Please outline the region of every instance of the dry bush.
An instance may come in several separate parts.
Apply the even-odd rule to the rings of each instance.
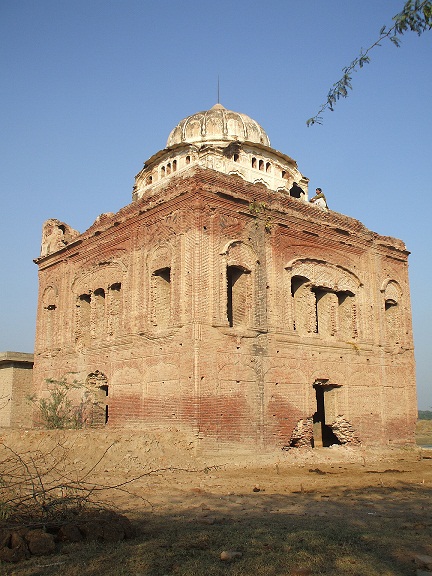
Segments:
[[[59,436],[55,444],[49,448],[43,447],[25,452],[19,452],[3,442],[0,442],[0,522],[4,525],[31,525],[48,523],[52,524],[65,522],[85,511],[97,509],[102,510],[107,509],[107,494],[114,491],[124,493],[128,496],[140,499],[145,505],[152,506],[146,498],[132,490],[132,485],[138,480],[147,476],[163,474],[175,471],[198,472],[198,470],[169,467],[164,468],[150,469],[116,484],[103,484],[94,480],[98,468],[103,465],[110,449],[114,446],[115,442],[111,443],[93,462],[82,469],[76,467],[67,447]],[[217,468],[217,465],[200,470],[206,473]]]
[[[64,380],[58,380],[48,379],[46,381],[49,388],[46,396],[40,396],[32,395],[28,399],[34,407],[37,424],[48,429],[80,429],[88,426],[90,416],[94,409],[99,407],[99,403],[94,399],[91,389],[84,384],[75,381],[71,383]],[[70,397],[75,394],[81,397],[79,403],[74,403]]]
[[[132,480],[115,486],[98,484],[91,481],[91,475],[106,456],[113,443],[105,450],[95,463],[82,470],[76,470],[66,448],[59,439],[54,446],[46,451],[42,449],[20,453],[4,443],[0,443],[0,520],[3,525],[28,525],[65,522],[87,510],[107,508],[100,499],[102,491],[119,490],[127,491],[127,486]]]

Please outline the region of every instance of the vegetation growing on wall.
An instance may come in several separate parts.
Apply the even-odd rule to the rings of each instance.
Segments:
[[[267,204],[264,202],[260,202],[253,200],[249,205],[249,212],[254,216],[263,220],[264,222],[264,228],[266,232],[270,232],[272,228],[273,224],[272,219],[267,210]]]

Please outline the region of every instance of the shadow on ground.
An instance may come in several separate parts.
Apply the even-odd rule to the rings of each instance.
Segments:
[[[128,513],[138,529],[137,538],[115,544],[97,543],[65,544],[52,556],[33,558],[16,565],[0,565],[0,574],[19,576],[159,576],[171,575],[192,576],[282,576],[292,574],[304,574],[342,576],[407,576],[416,574],[413,558],[417,554],[432,554],[432,518],[430,514],[432,488],[405,483],[401,480],[397,487],[375,486],[358,489],[345,488],[334,491],[301,490],[287,494],[268,494],[260,489],[255,492],[221,495],[196,489],[176,493],[165,505],[146,512]],[[223,550],[238,550],[242,555],[230,563],[222,562],[219,556]]]

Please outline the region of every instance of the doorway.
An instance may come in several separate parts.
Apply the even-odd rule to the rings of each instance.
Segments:
[[[315,390],[316,398],[316,411],[313,416],[313,447],[328,447],[337,444],[341,444],[331,427],[325,422],[333,421],[336,414],[332,414],[335,412],[335,390],[340,387],[339,385],[327,384],[327,380],[316,381],[313,386]],[[326,409],[328,413],[326,421]]]
[[[89,423],[92,428],[102,428],[108,424],[109,414],[109,388],[107,378],[103,373],[96,370],[95,372],[88,375],[86,381],[86,386],[89,393],[90,406]]]

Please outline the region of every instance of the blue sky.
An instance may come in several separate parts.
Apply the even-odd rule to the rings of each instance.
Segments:
[[[211,107],[217,101],[217,76],[220,76],[220,101],[225,107],[248,114],[259,122],[268,133],[273,147],[295,158],[302,173],[310,178],[312,188],[322,186],[332,209],[358,219],[375,232],[403,239],[410,251],[410,276],[420,409],[432,408],[432,354],[427,335],[432,326],[431,284],[432,115],[430,109],[432,86],[432,31],[419,37],[411,33],[404,36],[401,49],[386,43],[372,52],[372,62],[353,77],[353,93],[324,116],[324,125],[306,128],[306,120],[315,114],[332,84],[339,79],[342,69],[375,40],[380,29],[403,7],[403,0],[268,0],[264,3],[251,0],[158,0],[0,0],[0,98],[0,189],[1,199],[0,350],[33,351],[37,294],[37,266],[31,261],[39,255],[42,222],[49,218],[58,218],[81,232],[88,228],[100,213],[117,210],[130,202],[133,179],[145,160],[164,146],[170,130],[185,116]]]

